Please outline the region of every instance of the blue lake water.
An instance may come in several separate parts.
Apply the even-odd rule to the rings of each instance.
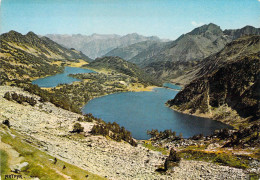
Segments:
[[[202,133],[205,135],[209,135],[217,129],[228,128],[231,127],[220,122],[214,121],[209,119],[192,116],[176,112],[169,108],[165,106],[165,102],[170,99],[174,98],[178,92],[170,89],[162,88],[155,88],[154,91],[148,92],[131,92],[119,93],[105,96],[98,98],[92,100],[82,108],[82,113],[91,113],[95,116],[102,119],[107,122],[116,122],[128,130],[132,132],[133,137],[137,139],[147,139],[150,137],[146,134],[147,130],[157,129],[160,131],[167,129],[171,129],[178,134],[183,132],[183,137],[186,138],[198,134]]]
[[[163,85],[164,87],[178,90],[181,90],[181,87],[171,83],[164,83]]]
[[[40,87],[55,87],[60,84],[69,84],[76,81],[80,81],[82,80],[75,78],[67,76],[70,74],[87,73],[92,73],[96,72],[88,69],[79,68],[75,67],[65,67],[64,72],[62,73],[51,76],[45,77],[46,78],[42,78],[32,81],[32,84],[36,84]]]

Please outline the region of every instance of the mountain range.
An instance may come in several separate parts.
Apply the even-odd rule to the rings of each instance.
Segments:
[[[72,35],[52,34],[48,34],[45,36],[60,44],[68,48],[74,48],[81,51],[85,54],[91,58],[96,59],[94,58],[100,57],[112,50],[119,47],[125,47],[132,44],[145,41],[160,41],[159,37],[153,36],[148,37],[140,35],[136,33],[131,33],[133,34],[128,34],[124,36],[117,35],[113,34],[111,35],[93,34],[89,36],[85,35],[78,34]]]
[[[227,30],[223,30],[218,26],[212,23],[193,29],[191,32],[182,35],[174,41],[164,41],[155,36],[147,37],[133,33],[125,36],[113,35],[103,35],[95,34],[88,36],[78,34],[76,35],[66,35],[50,34],[46,36],[70,49],[72,47],[83,52],[87,55],[93,58],[104,56],[118,56],[141,67],[148,73],[156,78],[166,81],[177,78],[191,70],[201,60],[223,49],[225,45],[236,39],[245,35],[260,35],[260,28],[256,28],[251,26],[246,26],[240,29]]]
[[[198,62],[211,55],[219,51],[225,47],[225,45],[238,38],[248,34],[260,35],[260,28],[255,28],[251,26],[247,26],[241,29],[233,30],[226,30],[222,31],[219,26],[211,23],[211,24],[201,26],[188,33],[181,36],[176,40],[171,42],[167,45],[163,47],[160,51],[151,57],[147,56],[150,58],[143,59],[140,65],[149,73],[153,75],[158,78],[169,80],[177,77],[191,70],[191,67],[195,66]],[[148,50],[147,52],[152,52]]]
[[[117,48],[113,50],[106,54],[110,56],[119,56],[126,59],[130,61],[141,65],[145,65],[149,64],[153,62],[164,61],[189,61],[193,60],[196,61],[204,58],[208,56],[213,53],[217,52],[222,49],[225,45],[233,40],[248,34],[249,35],[253,34],[260,35],[260,29],[250,26],[246,26],[242,29],[230,30],[226,30],[222,31],[220,27],[212,23],[196,28],[190,32],[182,35],[174,41],[172,41],[165,43],[156,43],[158,42],[151,43],[147,43],[143,42],[130,45],[131,46]],[[132,57],[134,55],[130,55],[135,49],[139,50],[138,56]],[[157,52],[152,51],[154,48]]]
[[[255,28],[251,26],[246,26],[240,29],[230,30],[223,30],[218,26],[212,23],[196,28],[190,32],[182,35],[174,41],[165,42],[143,43],[145,42],[138,43],[125,47],[116,48],[108,53],[106,55],[115,56],[119,56],[129,61],[137,64],[143,68],[149,73],[157,78],[168,80],[175,78],[183,74],[188,71],[193,67],[200,61],[208,56],[217,52],[224,48],[225,45],[233,40],[243,36],[252,34],[259,35],[260,33],[260,28]],[[137,55],[136,48],[140,51]]]
[[[212,108],[218,108],[226,105],[239,112],[239,116],[254,119],[258,117],[259,112],[256,104],[258,96],[255,92],[258,86],[257,80],[259,65],[259,34],[260,29],[249,26],[235,30],[226,30],[222,31],[220,27],[211,23],[197,28],[190,32],[179,37],[176,41],[164,42],[153,40],[138,42],[122,48],[116,48],[105,55],[115,55],[98,58],[94,61],[89,58],[81,52],[74,49],[67,49],[46,37],[40,37],[31,32],[25,35],[13,31],[0,35],[1,46],[1,63],[3,67],[1,73],[1,79],[7,81],[31,79],[57,73],[62,71],[62,66],[57,65],[57,63],[76,62],[80,60],[87,62],[93,61],[85,67],[100,69],[109,69],[136,77],[142,82],[150,82],[150,84],[155,84],[154,77],[158,78],[157,83],[161,83],[161,79],[170,79],[185,86],[184,90],[179,93],[174,100],[169,100],[168,105],[178,110],[188,112],[192,114],[200,113],[213,115]],[[107,38],[102,36],[95,35],[95,38],[103,40]],[[235,73],[239,79],[230,75],[230,73]],[[110,38],[119,37],[116,35],[109,35]],[[125,61],[122,57],[114,56],[118,54],[130,62]],[[136,63],[144,69],[142,70],[136,65]],[[248,34],[256,34],[255,37]],[[136,33],[136,37],[140,37]],[[240,80],[244,78],[244,82]]]

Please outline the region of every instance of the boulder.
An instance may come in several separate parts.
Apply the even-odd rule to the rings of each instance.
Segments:
[[[22,168],[26,167],[30,164],[27,162],[22,162],[24,163],[17,164],[10,167],[11,168],[11,172],[17,173],[21,172]]]

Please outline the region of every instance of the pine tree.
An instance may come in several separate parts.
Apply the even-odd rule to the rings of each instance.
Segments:
[[[4,94],[4,98],[10,101],[11,100],[11,96],[9,92],[7,92]]]
[[[78,133],[83,132],[84,128],[85,127],[82,127],[80,123],[75,123],[73,127],[73,132]]]

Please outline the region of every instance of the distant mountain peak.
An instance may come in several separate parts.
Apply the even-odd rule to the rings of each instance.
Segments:
[[[34,33],[35,32],[30,31],[25,35],[28,36],[37,36],[37,37],[39,36]]]
[[[10,34],[20,34],[20,35],[22,34],[13,30],[11,30],[7,33]]]
[[[139,34],[135,32],[136,33],[130,33],[125,36],[142,36],[140,35]]]
[[[22,34],[13,30],[10,31],[6,33],[3,33],[0,37],[2,39],[7,39],[12,41],[16,41],[16,40],[21,38],[24,36]]]
[[[141,35],[140,35],[137,33],[130,33],[128,34],[124,35],[126,36],[122,36],[123,38],[128,37],[145,37]]]
[[[247,25],[241,29],[243,29],[252,28],[250,29],[255,29],[255,27],[248,25]]]
[[[108,38],[109,39],[118,37],[122,37],[120,35],[112,34],[104,34],[92,33],[94,34],[90,35],[91,38],[98,39],[107,39]],[[82,36],[84,36],[83,34]]]
[[[216,24],[210,23],[208,24],[206,24],[196,28],[189,33],[187,34],[194,35],[199,35],[207,32],[211,32],[213,34],[218,35],[223,33],[219,25],[218,27]]]
[[[24,36],[22,34],[13,30],[9,31],[8,33],[4,33],[5,35],[10,36]]]
[[[252,35],[260,35],[260,28],[256,28],[252,26],[248,25],[240,29],[227,29],[222,32],[226,35],[232,36],[232,39],[236,39],[241,37],[243,36],[250,35],[254,34]]]

